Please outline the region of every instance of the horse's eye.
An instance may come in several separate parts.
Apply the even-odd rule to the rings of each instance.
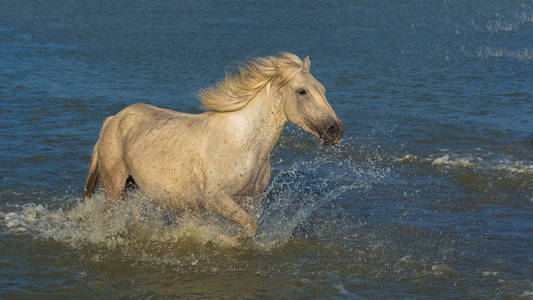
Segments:
[[[303,95],[302,96],[307,94],[307,91],[306,90],[302,88],[302,89],[297,90],[297,92],[299,95]]]

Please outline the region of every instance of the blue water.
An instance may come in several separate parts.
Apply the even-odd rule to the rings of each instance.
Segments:
[[[0,1],[0,298],[30,297],[167,298],[181,297],[280,298],[310,297],[319,298],[533,298],[533,3],[529,1],[335,1],[324,2],[296,1],[179,1],[138,1],[45,2]],[[273,179],[263,197],[258,236],[247,244],[227,249],[209,243],[233,225],[215,217],[199,220],[170,216],[132,196],[123,209],[129,213],[109,232],[97,226],[101,195],[89,209],[79,204],[92,149],[104,118],[135,102],[142,102],[191,113],[204,111],[195,94],[222,79],[226,70],[235,70],[240,62],[282,51],[311,56],[313,74],[327,89],[327,98],[347,129],[341,144],[329,149],[293,125],[288,125],[272,155]],[[199,234],[190,228],[204,226],[210,224]]]

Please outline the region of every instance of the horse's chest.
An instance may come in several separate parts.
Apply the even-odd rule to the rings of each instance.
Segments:
[[[235,168],[235,178],[234,183],[236,183],[234,193],[242,195],[256,195],[262,192],[268,183],[270,176],[270,165],[268,161],[265,161],[260,164],[252,165],[253,164],[244,165],[239,168]]]

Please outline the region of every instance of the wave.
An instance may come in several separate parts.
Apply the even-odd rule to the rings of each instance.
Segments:
[[[460,51],[464,56],[469,57],[477,58],[482,60],[486,60],[490,58],[506,58],[506,57],[515,59],[521,62],[530,62],[533,58],[533,49],[529,48],[515,49],[511,49],[507,47],[493,47],[487,46],[483,47],[479,47],[472,49],[468,49],[464,47],[466,46],[461,46]]]
[[[529,10],[523,10],[508,19],[504,16],[500,14],[495,14],[494,18],[487,23],[485,27],[486,31],[493,34],[500,32],[507,32],[518,31],[520,27],[526,24],[533,22],[533,13]]]
[[[402,157],[396,157],[394,161],[405,164],[411,164],[430,165],[436,167],[453,167],[475,169],[479,169],[499,171],[509,173],[529,175],[533,175],[533,162],[518,160],[510,158],[486,160],[479,156],[460,154],[445,154],[429,155],[426,157],[420,157],[411,154],[407,154]]]

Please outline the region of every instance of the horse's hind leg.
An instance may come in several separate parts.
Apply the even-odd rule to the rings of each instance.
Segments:
[[[126,183],[128,176],[126,168],[121,166],[118,166],[101,172],[101,182],[102,186],[107,202],[111,202],[120,199],[125,188]]]
[[[107,119],[106,120],[100,134],[97,144],[98,161],[100,169],[100,180],[106,200],[106,206],[112,202],[120,199],[125,188],[127,177],[128,179],[128,169],[124,159],[123,143],[120,125],[122,120],[116,116]]]
[[[129,174],[126,166],[121,157],[112,154],[116,153],[106,153],[104,152],[101,158],[101,184],[108,204],[121,198],[124,191]]]

